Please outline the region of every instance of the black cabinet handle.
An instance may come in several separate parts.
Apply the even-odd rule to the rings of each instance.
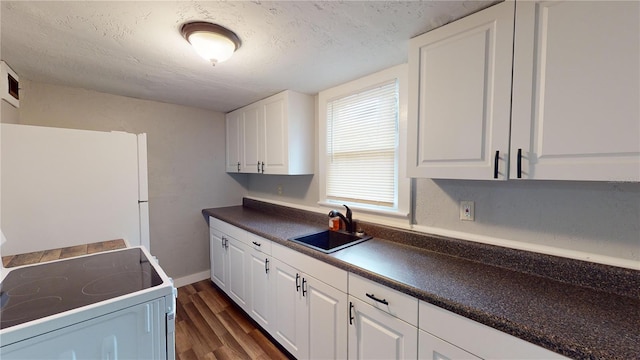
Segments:
[[[262,244],[255,241],[252,242],[252,243],[257,246],[260,247],[261,245]]]
[[[265,260],[265,273],[268,274],[269,270],[269,260],[267,257]]]
[[[241,163],[239,161],[237,164],[237,171],[240,172],[240,167]]]
[[[257,172],[260,173],[260,161],[258,161],[257,164]]]
[[[296,277],[296,290],[298,293],[300,289],[299,278],[300,280],[300,276],[297,272]]]
[[[520,147],[517,152],[517,178],[522,178],[522,150]]]
[[[305,278],[303,278],[302,281],[302,293],[303,297],[304,297],[307,291],[307,282]]]
[[[353,310],[354,306],[352,302],[349,302],[349,321],[350,325],[353,325],[354,316],[353,315]]]
[[[389,305],[388,301],[385,300],[387,299],[382,299],[376,298],[374,294],[365,293],[367,294],[365,295],[371,299],[372,299],[385,305]]]
[[[496,151],[494,159],[494,171],[493,178],[496,179],[498,178],[498,174],[499,156],[499,151]]]
[[[261,171],[264,175],[264,164],[265,166],[264,160],[261,164]]]
[[[221,238],[221,244],[222,248],[225,248],[225,240],[226,240],[224,236],[222,237]]]

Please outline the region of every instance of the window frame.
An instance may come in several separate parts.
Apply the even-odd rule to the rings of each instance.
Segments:
[[[407,113],[408,69],[407,64],[401,64],[378,72],[322,91],[318,95],[318,134],[318,163],[319,205],[332,208],[341,208],[343,203],[355,210],[385,217],[408,218],[410,211],[410,195],[411,181],[407,176],[406,170],[407,166],[406,146],[407,134]],[[377,86],[395,80],[398,84],[398,144],[396,156],[396,162],[398,169],[396,208],[392,208],[367,205],[363,203],[333,201],[327,198],[327,103],[333,99],[343,97],[373,88]]]

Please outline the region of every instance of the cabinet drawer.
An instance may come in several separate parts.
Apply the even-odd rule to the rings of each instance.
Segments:
[[[501,359],[567,359],[563,356],[495,329],[420,300],[419,311],[419,328],[463,349],[482,358]]]
[[[418,300],[411,296],[351,273],[349,273],[349,295],[353,296],[361,300],[410,324],[417,326],[418,320]]]
[[[345,293],[347,292],[348,286],[348,273],[344,270],[338,268],[322,261],[311,257],[292,249],[276,243],[272,245],[272,257],[276,258],[289,265],[317,279],[321,279],[321,281]]]
[[[268,255],[271,255],[271,244],[272,244],[271,240],[266,239],[257,235],[247,232],[247,240],[249,245],[254,249]]]
[[[222,233],[245,243],[249,244],[247,241],[246,231],[230,224],[215,218],[209,216],[209,225],[210,229],[215,229]]]

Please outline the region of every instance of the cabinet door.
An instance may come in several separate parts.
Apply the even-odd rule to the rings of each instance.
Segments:
[[[637,36],[640,25],[640,3],[636,1],[546,1],[517,3],[516,32],[514,55],[511,178],[534,179],[633,181],[640,181],[640,43]],[[517,164],[520,159],[520,175]]]
[[[227,291],[227,278],[228,274],[227,255],[227,251],[225,245],[227,241],[223,234],[214,229],[210,229],[210,264],[211,280],[220,288],[224,291]]]
[[[287,141],[288,137],[287,130],[288,129],[286,108],[285,107],[285,98],[281,96],[275,96],[264,103],[265,122],[264,147],[264,155],[262,161],[265,161],[265,173],[276,174],[286,174],[288,170],[288,150]]]
[[[250,252],[250,248],[242,242],[233,238],[229,238],[227,250],[228,256],[228,278],[227,293],[234,302],[246,311],[249,312],[248,305],[248,268]]]
[[[271,331],[272,310],[271,307],[271,287],[272,289],[271,276],[271,257],[260,251],[252,249],[249,258],[249,275],[248,283],[249,289],[248,293],[249,299],[249,313],[252,318],[267,331]]]
[[[416,359],[418,347],[418,331],[416,327],[371,306],[349,295],[350,316],[349,335],[349,345],[348,355],[349,359]]]
[[[150,359],[166,359],[165,307],[164,298],[147,303],[138,305],[95,318],[0,348],[0,358],[7,359]]]
[[[273,312],[272,330],[271,335],[294,356],[299,359],[304,358],[308,351],[308,336],[305,324],[306,312],[301,290],[302,282],[302,274],[296,269],[282,262],[273,257],[272,262],[272,296]]]
[[[241,138],[240,136],[241,132],[241,124],[242,112],[236,111],[228,114],[227,115],[225,120],[226,124],[226,172],[241,172],[241,155],[240,157],[241,148],[240,144]]]
[[[249,173],[258,173],[260,170],[259,164],[261,155],[260,144],[262,142],[260,133],[264,123],[263,112],[258,104],[242,109],[243,118],[242,125],[242,135],[241,139],[242,149],[241,153],[242,157],[241,166],[242,172]]]
[[[309,341],[309,351],[308,356],[303,356],[304,358],[315,359],[346,359],[348,351],[347,346],[347,331],[348,317],[347,294],[332,287],[306,274],[303,276],[303,297],[306,305],[307,319],[307,325]]]
[[[413,177],[469,179],[506,179],[508,164],[511,88],[511,66],[512,62],[514,2],[510,1],[489,8],[412,39],[409,48],[409,101],[408,174]]]
[[[422,330],[419,331],[418,359],[423,360],[479,360],[480,358],[473,355]]]

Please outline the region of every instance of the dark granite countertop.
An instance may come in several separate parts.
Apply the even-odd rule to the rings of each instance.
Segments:
[[[640,271],[619,268],[457,240],[430,236],[409,231],[386,228],[364,223],[362,227],[375,238],[331,254],[326,254],[286,240],[291,237],[326,229],[327,218],[318,214],[245,199],[244,206],[204,209],[202,215],[214,217],[338,267],[365,277],[486,325],[566,356],[578,359],[640,359]]]

